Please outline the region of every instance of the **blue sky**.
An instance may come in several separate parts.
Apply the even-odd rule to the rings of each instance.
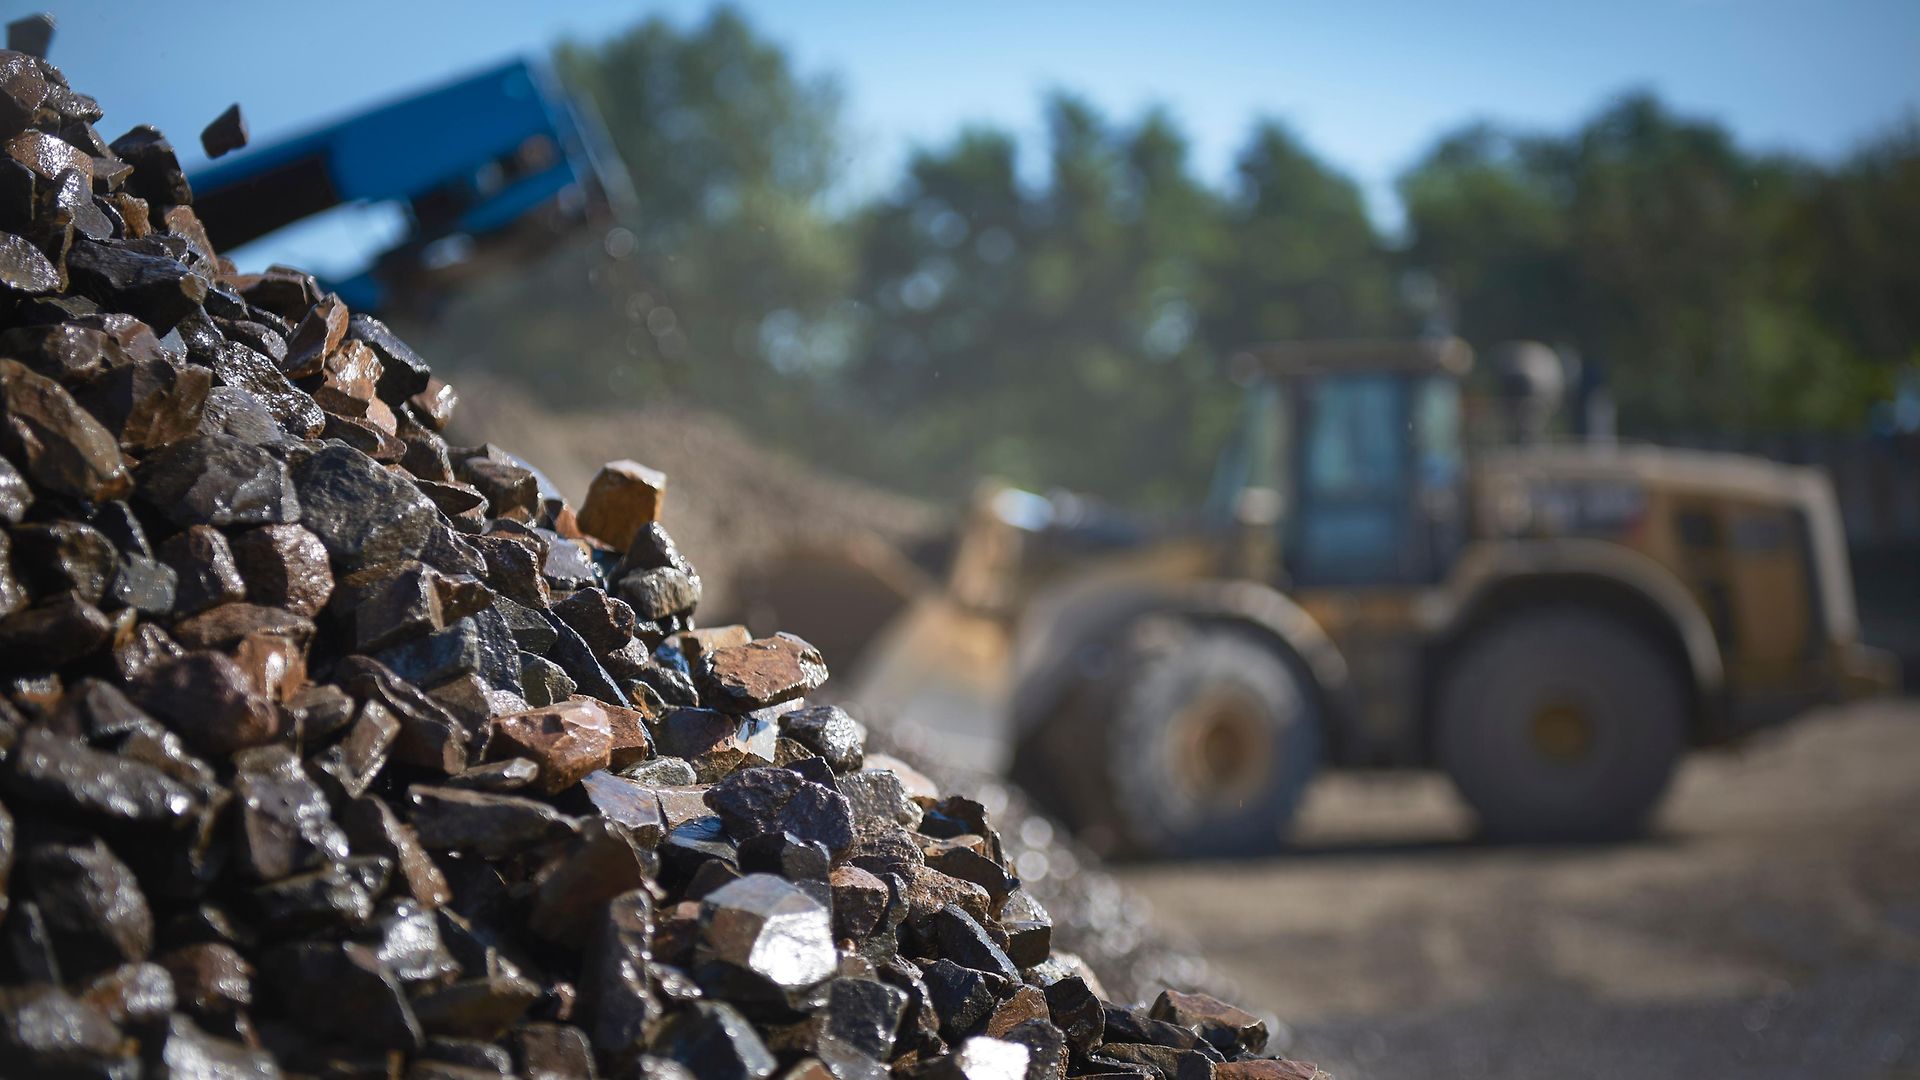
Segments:
[[[1651,88],[1680,110],[1724,122],[1745,145],[1833,159],[1920,109],[1920,0],[1523,0],[1432,2],[1094,2],[926,4],[887,2],[800,3],[737,3],[763,32],[785,44],[804,71],[834,74],[844,87],[851,140],[848,168],[855,194],[890,183],[911,145],[941,141],[966,122],[990,122],[1038,140],[1040,96],[1050,88],[1073,88],[1120,118],[1163,104],[1190,133],[1200,173],[1220,181],[1253,117],[1270,114],[1291,124],[1320,154],[1361,182],[1375,216],[1390,227],[1399,218],[1391,183],[1441,132],[1472,119],[1563,129],[1627,88]],[[232,101],[240,102],[258,141],[517,52],[536,51],[563,37],[593,39],[655,13],[683,23],[705,15],[705,1],[529,3],[500,0],[299,3],[181,0],[162,16],[152,3],[91,1],[0,5],[7,18],[48,9],[60,20],[52,55],[76,86],[102,101],[108,138],[144,121],[168,131],[186,159],[198,160],[198,130]],[[324,234],[287,254],[310,263],[329,261],[340,236]]]

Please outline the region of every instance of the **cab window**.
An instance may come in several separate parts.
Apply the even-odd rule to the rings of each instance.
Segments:
[[[1406,380],[1388,373],[1321,377],[1302,388],[1303,432],[1299,513],[1293,523],[1290,568],[1301,584],[1358,584],[1393,581],[1401,578],[1408,489]]]

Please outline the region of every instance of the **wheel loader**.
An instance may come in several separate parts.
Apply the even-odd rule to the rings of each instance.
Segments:
[[[1608,443],[1557,445],[1539,439],[1541,394],[1518,394],[1504,442],[1469,439],[1467,382],[1474,357],[1461,340],[1299,344],[1251,349],[1233,359],[1246,398],[1204,507],[1180,521],[1139,522],[1080,499],[987,486],[971,504],[938,577],[891,549],[799,553],[744,584],[752,604],[826,647],[829,661],[853,666],[853,701],[935,731],[948,754],[1007,767],[1014,779],[1097,848],[1116,854],[1238,856],[1276,849],[1310,781],[1322,767],[1442,769],[1492,836],[1555,841],[1623,836],[1644,827],[1688,749],[1726,745],[1820,703],[1887,690],[1895,677],[1891,658],[1860,643],[1844,537],[1832,488],[1822,472],[1743,457]],[[1509,363],[1503,383],[1546,368]],[[1009,762],[973,750],[1011,746]]]

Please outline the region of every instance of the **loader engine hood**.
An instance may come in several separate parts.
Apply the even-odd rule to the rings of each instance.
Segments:
[[[1831,482],[1823,469],[1787,465],[1744,455],[1629,445],[1502,448],[1480,454],[1474,474],[1476,532],[1491,538],[1592,537],[1657,551],[1666,541],[1652,532],[1672,524],[1682,535],[1674,542],[1687,544],[1689,523],[1706,516],[1727,523],[1726,541],[1736,545],[1784,541],[1803,545],[1818,589],[1821,620],[1829,641],[1857,642],[1859,633],[1843,526]],[[1785,540],[1767,533],[1770,520],[1792,522],[1800,535]]]

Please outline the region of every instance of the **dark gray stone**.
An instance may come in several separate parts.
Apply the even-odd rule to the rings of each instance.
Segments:
[[[770,874],[749,874],[710,893],[702,900],[695,975],[709,991],[740,1000],[782,1000],[786,994],[813,986],[833,975],[837,961],[829,913],[822,904],[794,884]]]
[[[1008,956],[991,938],[979,922],[956,905],[947,904],[933,916],[926,930],[940,956],[966,967],[996,975],[1010,982],[1019,982],[1020,971]]]
[[[865,728],[840,707],[831,705],[815,705],[784,713],[779,719],[779,728],[783,736],[794,740],[826,761],[837,773],[849,773],[860,769],[863,761],[866,733]]]
[[[325,427],[326,415],[307,394],[295,387],[268,357],[236,342],[223,342],[206,361],[223,385],[244,390],[261,403],[279,427],[289,434],[305,438],[317,436]]]
[[[161,545],[160,556],[177,576],[176,597],[177,610],[180,615],[190,615],[224,604],[242,601],[246,595],[246,584],[242,579],[231,547],[225,535],[211,525],[195,524],[172,537]]]
[[[122,964],[146,959],[152,947],[153,918],[146,898],[130,869],[99,840],[84,844],[41,844],[27,849],[21,862],[28,897],[39,905],[64,977],[76,981]]]
[[[265,998],[310,1030],[352,1045],[381,1049],[417,1050],[424,1041],[423,1031],[398,978],[381,960],[377,950],[364,944],[313,941],[287,944],[268,951],[260,966],[259,988]]]
[[[727,1004],[715,1002],[697,1002],[668,1017],[653,1045],[656,1052],[678,1063],[702,1080],[764,1080],[776,1071],[777,1061],[753,1028],[739,1012]]]
[[[328,444],[292,468],[292,481],[300,496],[300,523],[319,537],[336,564],[351,569],[420,556],[429,539],[431,527],[439,521],[438,511],[414,486],[360,452],[340,444]]]
[[[228,434],[201,435],[170,445],[146,457],[136,471],[140,498],[180,526],[207,525],[223,527],[293,522],[301,517],[302,504],[285,464],[266,450]]]
[[[347,858],[349,851],[348,839],[331,818],[329,803],[290,748],[272,745],[245,752],[236,758],[237,768],[233,782],[235,797],[236,850],[242,868],[257,881],[272,881]]]
[[[422,842],[428,849],[467,851],[489,858],[499,858],[568,837],[575,829],[574,821],[547,804],[532,799],[452,788],[415,785],[409,792],[410,819]]]
[[[808,781],[786,768],[760,767],[739,770],[716,783],[706,792],[705,801],[721,818],[730,833],[741,840],[764,835],[787,835],[803,842],[818,842],[834,855],[844,854],[854,842],[853,815],[846,799],[834,791]]]
[[[201,808],[196,792],[155,767],[92,749],[37,726],[24,732],[14,749],[7,787],[15,800],[43,803],[83,819],[130,825],[172,827],[190,822]]]

